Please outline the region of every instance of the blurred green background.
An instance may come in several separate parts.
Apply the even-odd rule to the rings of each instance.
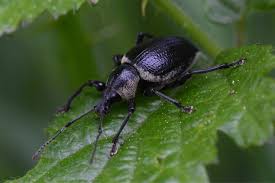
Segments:
[[[149,32],[156,35],[175,35],[184,36],[184,31],[170,20],[163,12],[157,9],[149,3],[145,18],[141,14],[141,0],[135,0],[106,0],[102,0],[95,6],[90,6],[87,2],[78,10],[72,11],[64,16],[54,18],[45,12],[30,25],[23,23],[17,31],[11,34],[2,36],[0,40],[0,158],[0,181],[13,177],[19,177],[23,175],[34,166],[35,162],[31,160],[32,154],[46,138],[45,129],[50,121],[54,116],[56,108],[64,103],[69,95],[81,84],[88,79],[106,80],[108,74],[113,67],[112,54],[123,53],[129,48],[134,45],[135,37],[138,32]],[[186,0],[177,2],[192,19],[195,23],[223,48],[229,48],[252,43],[275,44],[275,12],[271,10],[263,12],[250,12],[238,23],[218,22],[212,19],[211,4],[203,0],[194,1]],[[219,163],[207,166],[210,178],[213,182],[252,181],[266,181],[275,182],[275,139],[271,139],[264,147],[252,147],[244,150],[238,148],[230,138],[221,133],[218,144],[219,152]]]

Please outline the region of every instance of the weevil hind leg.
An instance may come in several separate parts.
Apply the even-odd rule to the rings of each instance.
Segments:
[[[241,66],[242,65],[245,63],[245,58],[244,60],[243,58],[238,60],[228,64],[229,63],[226,63],[219,65],[211,67],[204,69],[197,70],[185,72],[180,75],[175,81],[163,87],[164,88],[174,88],[182,85],[195,74],[202,74],[219,70],[224,69]],[[193,106],[184,106],[178,101],[166,95],[155,89],[151,89],[150,91],[163,99],[173,104],[183,111],[184,112],[188,113],[192,113],[194,110]]]
[[[105,84],[105,83],[100,81],[94,80],[88,80],[88,81],[81,85],[74,93],[74,94],[69,97],[65,105],[64,105],[57,110],[57,112],[66,112],[70,110],[71,106],[72,103],[74,99],[82,93],[83,89],[89,86],[90,87],[94,87],[98,90],[96,91],[101,91],[105,90],[106,85]]]
[[[240,66],[244,64],[246,59],[242,58],[243,59],[240,59],[231,63],[226,63],[210,67],[205,69],[201,69],[192,71],[189,71],[186,75],[202,74],[203,74],[219,70],[226,69],[234,67],[236,67]]]
[[[203,74],[219,70],[226,69],[234,67],[237,67],[243,65],[245,63],[245,59],[241,59],[234,62],[228,64],[228,63],[223,64],[211,67],[205,69],[201,69],[192,71],[184,72],[173,82],[165,86],[164,88],[174,88],[182,85],[195,74]]]

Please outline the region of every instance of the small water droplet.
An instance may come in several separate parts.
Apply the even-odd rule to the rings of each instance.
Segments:
[[[233,95],[237,93],[235,90],[232,90],[228,93],[231,95]]]
[[[53,14],[53,19],[56,20],[60,17],[59,16],[58,14]]]

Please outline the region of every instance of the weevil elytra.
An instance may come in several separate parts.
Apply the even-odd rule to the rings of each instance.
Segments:
[[[123,55],[119,54],[112,57],[116,66],[110,75],[106,83],[95,80],[89,80],[85,83],[69,98],[67,102],[59,111],[62,112],[66,112],[70,110],[72,102],[82,91],[86,86],[94,87],[104,94],[100,102],[90,110],[69,122],[62,128],[55,135],[42,145],[34,155],[33,159],[38,158],[43,149],[67,128],[82,117],[93,111],[99,115],[100,119],[97,136],[95,142],[92,154],[91,163],[94,159],[97,145],[99,138],[102,133],[102,128],[104,116],[108,113],[111,105],[115,102],[123,100],[128,103],[128,113],[123,121],[119,130],[113,138],[112,142],[113,144],[110,152],[110,156],[117,154],[117,145],[121,132],[135,111],[135,96],[138,91],[142,91],[146,95],[157,95],[162,99],[173,104],[183,112],[192,114],[193,106],[188,106],[182,105],[179,101],[168,96],[160,91],[166,88],[173,88],[181,85],[195,74],[202,74],[222,69],[239,66],[245,63],[245,59],[240,59],[231,63],[226,63],[204,69],[196,70],[191,70],[196,55],[199,51],[191,42],[181,37],[177,37],[173,36],[169,37],[160,37],[156,38],[147,33],[138,33],[136,40],[136,45],[125,54]]]

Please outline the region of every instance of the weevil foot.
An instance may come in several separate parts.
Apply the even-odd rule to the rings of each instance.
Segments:
[[[57,113],[64,113],[69,111],[70,109],[71,108],[67,105],[65,105],[61,107],[56,110]]]
[[[245,64],[246,59],[244,58],[243,58],[239,60],[235,62],[234,61],[234,66],[237,67],[242,65]]]
[[[113,156],[117,153],[118,149],[117,148],[117,144],[115,143],[113,143],[112,148],[110,152],[110,156],[112,157]]]
[[[37,152],[32,156],[32,160],[38,160],[40,157],[38,152]]]
[[[182,106],[181,111],[186,113],[190,114],[194,111],[194,107],[192,106]]]

